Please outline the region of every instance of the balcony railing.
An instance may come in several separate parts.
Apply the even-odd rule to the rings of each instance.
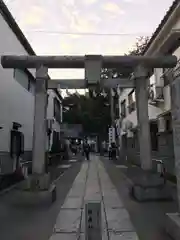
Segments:
[[[167,85],[175,79],[180,76],[180,59],[179,59],[176,66],[175,67],[171,69],[167,69],[162,75],[161,78],[163,79],[164,83],[164,85]]]

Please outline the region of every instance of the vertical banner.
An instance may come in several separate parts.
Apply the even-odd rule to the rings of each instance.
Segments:
[[[116,128],[113,127],[109,128],[109,144],[113,143],[114,142],[115,144],[115,129]]]

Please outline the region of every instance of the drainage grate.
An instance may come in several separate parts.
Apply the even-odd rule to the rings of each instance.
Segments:
[[[86,240],[102,240],[101,227],[101,203],[99,202],[89,202],[91,203],[87,203],[85,207],[85,228],[86,226],[85,232]]]

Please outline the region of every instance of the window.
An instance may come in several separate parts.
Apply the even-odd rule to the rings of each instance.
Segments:
[[[135,109],[135,90],[133,89],[128,96],[128,105],[129,113],[133,112]]]
[[[61,123],[61,108],[60,103],[57,98],[54,98],[54,117],[56,120],[57,121],[60,123]]]
[[[23,87],[34,95],[35,91],[35,82],[34,78],[29,71],[25,70],[24,71],[19,69],[14,69],[14,79]]]
[[[126,117],[126,100],[125,100],[121,102],[121,115],[123,118]]]

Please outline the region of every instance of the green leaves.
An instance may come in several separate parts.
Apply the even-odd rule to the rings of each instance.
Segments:
[[[111,121],[110,116],[110,107],[108,103],[109,102],[108,95],[105,99],[102,95],[98,94],[97,95],[96,97],[91,97],[81,96],[77,97],[73,95],[66,97],[63,101],[63,106],[66,111],[64,111],[63,116],[64,122],[71,124],[82,124],[84,132],[88,134],[97,133],[101,135],[106,135],[108,131],[108,124],[109,126]]]

